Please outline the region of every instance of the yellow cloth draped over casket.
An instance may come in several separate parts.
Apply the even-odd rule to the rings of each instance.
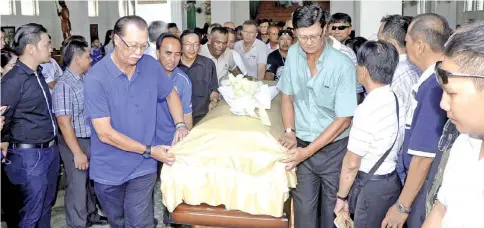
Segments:
[[[290,189],[296,187],[296,177],[294,171],[285,171],[285,164],[278,161],[285,157],[284,149],[276,139],[283,135],[284,129],[280,109],[280,96],[272,100],[271,109],[267,110],[272,126],[268,127],[263,125],[259,119],[243,116],[235,116],[230,111],[230,107],[223,101],[209,113],[190,133],[184,140],[172,148],[170,152],[175,153],[176,161],[171,167],[164,165],[161,174],[161,188],[164,204],[171,213],[182,202],[192,205],[198,205],[205,203],[212,206],[223,205],[229,210],[238,210],[256,215],[268,215],[280,218],[283,214],[284,201],[288,200]]]

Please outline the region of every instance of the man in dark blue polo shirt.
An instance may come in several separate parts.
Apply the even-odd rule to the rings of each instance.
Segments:
[[[20,213],[20,222],[19,227],[25,228],[36,227],[50,227],[51,208],[55,197],[59,164],[59,154],[54,139],[57,134],[57,128],[52,110],[52,101],[48,86],[42,73],[41,63],[49,62],[52,48],[50,40],[46,30],[42,25],[32,23],[21,26],[14,35],[13,46],[16,52],[20,54],[17,64],[1,79],[1,105],[11,107],[4,114],[6,123],[2,133],[2,142],[9,142],[8,151],[2,151],[6,156],[5,171],[11,183],[19,187],[23,201],[23,207]]]
[[[196,125],[212,108],[216,106],[219,100],[217,71],[214,62],[209,58],[199,55],[200,45],[200,35],[193,30],[186,30],[181,34],[182,48],[182,55],[180,63],[178,67],[187,74],[192,83],[193,124]]]
[[[425,207],[425,201],[429,186],[432,182],[436,170],[430,166],[438,166],[441,158],[438,148],[439,141],[446,121],[446,113],[439,106],[443,91],[439,85],[434,75],[435,63],[443,58],[444,45],[452,31],[444,17],[434,14],[423,14],[414,18],[408,29],[406,37],[406,47],[409,60],[423,72],[418,82],[412,88],[410,109],[407,113],[405,128],[405,139],[399,159],[400,167],[404,170],[398,170],[400,177],[404,177],[404,187],[395,205],[391,207],[382,223],[382,227],[402,227],[406,221],[407,228],[420,228],[424,222],[426,214]]]
[[[180,100],[170,80],[161,66],[153,57],[142,54],[148,46],[148,34],[146,21],[137,16],[125,16],[116,22],[113,32],[115,47],[114,51],[99,62],[88,72],[84,79],[85,97],[85,114],[92,124],[90,171],[90,178],[94,180],[96,194],[112,228],[137,227],[154,227],[153,204],[152,197],[154,184],[156,180],[157,162],[161,161],[170,166],[175,160],[174,155],[166,151],[170,148],[164,145],[151,147],[154,141],[157,116],[157,100],[166,98],[170,112],[176,123],[177,132],[175,136],[186,135],[187,131],[183,118],[183,112]]]

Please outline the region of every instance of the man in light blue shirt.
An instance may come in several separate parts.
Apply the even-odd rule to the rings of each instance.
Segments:
[[[296,172],[298,184],[293,193],[295,209],[295,228],[303,228],[332,228],[335,217],[333,211],[336,201],[336,195],[342,161],[346,151],[351,120],[357,105],[356,94],[356,78],[354,65],[349,58],[329,45],[325,40],[326,22],[328,15],[318,4],[301,7],[294,12],[293,22],[299,42],[295,44],[289,49],[283,74],[279,80],[278,87],[282,94],[282,113],[286,133],[280,140],[281,144],[289,149],[287,158],[283,162],[287,163],[287,169],[297,168]]]

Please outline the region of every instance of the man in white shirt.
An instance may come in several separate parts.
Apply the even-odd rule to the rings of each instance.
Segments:
[[[484,147],[483,143],[484,133],[484,123],[481,119],[484,115],[484,62],[484,23],[480,22],[459,28],[451,37],[446,44],[443,61],[436,64],[436,77],[444,91],[440,105],[442,109],[446,111],[449,118],[461,133],[452,147],[444,175],[443,183],[438,195],[438,200],[424,224],[423,228],[431,228],[435,227],[450,228],[458,227],[463,228],[470,228],[481,227],[484,223]]]
[[[151,56],[156,59],[158,59],[157,55],[156,44],[158,37],[163,33],[167,32],[167,23],[166,23],[162,21],[154,21],[152,22],[151,22],[148,28],[149,40],[149,47],[145,50],[144,54],[150,55]]]
[[[412,18],[410,17],[399,15],[390,15],[382,18],[381,23],[382,21],[378,34],[378,38],[394,45],[399,53],[399,63],[396,69],[391,86],[404,105],[405,114],[408,110],[410,105],[410,94],[412,90],[412,86],[418,82],[420,70],[409,61],[406,53],[405,42],[405,38],[409,24],[411,23]]]
[[[254,21],[245,21],[243,24],[243,31],[242,29],[243,40],[237,42],[234,46],[234,50],[238,52],[241,56],[248,73],[248,75],[256,78],[263,81],[265,75],[267,60],[267,52],[265,43],[260,40],[256,39],[258,34],[257,25]]]
[[[47,63],[41,64],[42,70],[42,74],[43,74],[47,84],[48,84],[51,95],[52,94],[54,86],[55,86],[57,80],[63,75],[63,71],[55,59],[51,58],[50,59],[49,63]]]
[[[236,38],[236,31],[233,29],[228,29],[228,41],[227,48],[231,49],[232,51],[233,58],[237,66],[242,73],[242,74],[247,75],[247,71],[241,57],[239,53],[233,50]]]
[[[396,161],[398,152],[403,141],[404,125],[403,117],[404,111],[401,103],[390,87],[395,69],[398,63],[398,52],[392,44],[382,41],[370,41],[363,44],[358,55],[358,80],[365,88],[368,93],[367,97],[356,109],[349,138],[348,150],[343,161],[336,205],[334,211],[337,217],[343,211],[349,218],[349,213],[344,209],[348,207],[347,197],[353,184],[363,188],[359,195],[354,209],[353,207],[355,227],[379,227],[387,211],[394,203],[398,197],[401,189],[401,184],[396,172]],[[390,150],[387,155],[367,183],[363,185],[362,181],[368,176],[370,171],[388,150]]]
[[[218,27],[213,27],[210,32],[209,38],[207,44],[201,46],[199,54],[208,58],[212,60],[215,64],[217,72],[217,76],[219,83],[222,78],[227,78],[229,72],[233,72],[236,75],[240,74],[240,70],[238,70],[237,66],[234,61],[231,49],[227,48],[228,38],[228,32],[226,28],[220,26]]]
[[[278,46],[279,39],[278,38],[279,29],[278,27],[274,25],[270,25],[268,29],[269,39],[269,43],[268,41],[266,45],[267,47],[267,55],[268,55],[274,51],[279,49],[279,44]]]

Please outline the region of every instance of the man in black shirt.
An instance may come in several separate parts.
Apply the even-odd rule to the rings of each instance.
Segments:
[[[267,61],[265,79],[268,80],[273,80],[277,81],[282,74],[284,69],[285,61],[289,47],[292,45],[293,37],[293,33],[289,30],[281,30],[278,35],[278,39],[279,49],[274,51],[269,54]]]
[[[199,55],[201,36],[193,30],[186,30],[181,34],[182,48],[182,56],[178,67],[187,74],[192,83],[192,95],[193,125],[196,125],[211,109],[216,106],[219,100],[217,71],[214,62],[209,58]]]
[[[52,110],[52,101],[48,86],[41,72],[40,64],[49,62],[52,45],[46,30],[42,25],[31,23],[20,27],[15,34],[12,46],[19,55],[18,63],[2,78],[1,87],[1,105],[11,107],[5,113],[5,126],[2,132],[2,142],[9,142],[8,151],[2,151],[6,157],[5,166],[5,171],[10,181],[19,187],[23,200],[23,207],[20,213],[20,222],[19,227],[50,227],[51,208],[55,198],[57,179],[59,168],[59,154],[54,142],[57,129]]]

